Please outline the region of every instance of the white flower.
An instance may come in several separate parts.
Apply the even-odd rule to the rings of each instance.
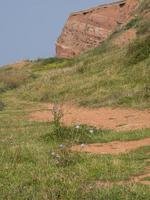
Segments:
[[[92,129],[88,131],[92,134],[93,132],[94,134],[94,130]]]
[[[63,148],[65,148],[65,146],[66,145],[62,144],[58,147]]]
[[[78,129],[81,127],[78,125],[77,124],[75,128]]]

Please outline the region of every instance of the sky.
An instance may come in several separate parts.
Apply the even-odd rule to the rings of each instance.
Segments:
[[[94,6],[111,2],[116,0],[0,0],[0,66],[11,63],[21,60],[28,59],[34,59],[47,57],[51,57],[55,56],[55,43],[68,17],[71,12],[77,11],[88,8]]]

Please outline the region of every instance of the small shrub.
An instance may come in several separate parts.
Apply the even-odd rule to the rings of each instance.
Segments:
[[[62,134],[61,127],[61,121],[63,117],[63,115],[62,106],[60,106],[56,104],[55,104],[52,109],[51,111],[53,116],[53,121],[54,129],[54,133],[57,138],[61,138],[62,137],[61,134]]]
[[[132,19],[125,27],[125,30],[127,30],[131,28],[135,28],[139,22],[139,19],[137,18]]]
[[[148,36],[136,39],[135,41],[130,44],[126,55],[127,61],[126,61],[128,65],[137,64],[137,63],[142,61],[144,60],[150,56],[150,35],[148,35]]]

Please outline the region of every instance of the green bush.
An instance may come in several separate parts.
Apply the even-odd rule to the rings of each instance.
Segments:
[[[135,18],[133,19],[125,26],[125,30],[127,30],[131,28],[135,28],[138,24],[139,22],[139,18]]]
[[[127,51],[126,58],[127,64],[131,65],[136,64],[139,62],[143,61],[144,60],[150,56],[150,35],[143,37],[137,39],[129,45],[129,47]]]

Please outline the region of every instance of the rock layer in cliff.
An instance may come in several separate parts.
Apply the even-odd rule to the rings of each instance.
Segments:
[[[57,57],[71,57],[79,54],[89,49],[96,47],[105,40],[118,28],[124,25],[131,19],[131,15],[137,6],[138,2],[138,0],[125,0],[121,1],[105,5],[98,6],[94,8],[78,12],[71,14],[65,25],[65,26],[60,36],[57,41],[56,46],[56,53]]]

